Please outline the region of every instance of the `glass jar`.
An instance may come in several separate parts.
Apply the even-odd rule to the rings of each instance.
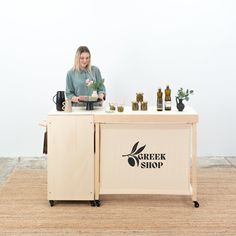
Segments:
[[[148,102],[144,101],[142,102],[141,103],[141,109],[142,111],[146,111],[148,108]]]
[[[143,93],[141,92],[137,93],[136,94],[136,101],[138,102],[142,102],[143,100]]]
[[[122,105],[118,105],[117,108],[118,112],[123,112],[124,110],[124,106]]]
[[[115,111],[116,109],[116,107],[114,103],[109,103],[109,107],[111,111]]]
[[[139,110],[139,106],[138,102],[134,101],[132,103],[132,110],[135,111]]]

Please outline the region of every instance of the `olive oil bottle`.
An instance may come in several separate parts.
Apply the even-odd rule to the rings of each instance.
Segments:
[[[162,111],[163,109],[163,94],[160,87],[159,89],[158,87],[157,98],[157,111]]]
[[[169,86],[170,85],[167,85],[165,91],[165,110],[171,110],[171,90]]]

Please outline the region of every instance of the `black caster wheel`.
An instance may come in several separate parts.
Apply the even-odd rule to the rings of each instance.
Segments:
[[[100,204],[101,206],[100,200],[95,200],[96,206],[99,207],[100,207]]]
[[[95,201],[90,201],[91,206],[94,207],[95,207],[96,203]]]
[[[193,201],[195,209],[196,208],[198,208],[200,206],[198,202],[199,201]]]
[[[49,200],[49,203],[51,207],[53,207],[55,203],[55,201],[53,200]]]

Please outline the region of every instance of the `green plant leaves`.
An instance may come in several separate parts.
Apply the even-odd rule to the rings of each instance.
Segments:
[[[93,83],[88,86],[89,87],[93,89],[94,90],[98,90],[104,83],[104,79],[101,80],[97,81],[94,81],[93,79]]]
[[[189,95],[193,95],[194,91],[192,90],[186,89],[185,91],[182,87],[178,90],[177,95],[177,96],[180,100],[181,99],[188,101],[189,99]]]

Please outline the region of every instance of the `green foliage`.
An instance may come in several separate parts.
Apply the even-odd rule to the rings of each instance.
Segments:
[[[99,81],[94,82],[96,81],[91,80],[87,80],[86,82],[88,87],[94,89],[92,90],[97,90],[101,87],[102,87],[104,83],[104,79],[103,79]]]
[[[189,96],[194,94],[194,91],[192,90],[187,89],[185,90],[182,88],[180,88],[177,93],[177,96],[175,97],[179,97],[177,98],[182,99],[188,101],[189,100]]]

